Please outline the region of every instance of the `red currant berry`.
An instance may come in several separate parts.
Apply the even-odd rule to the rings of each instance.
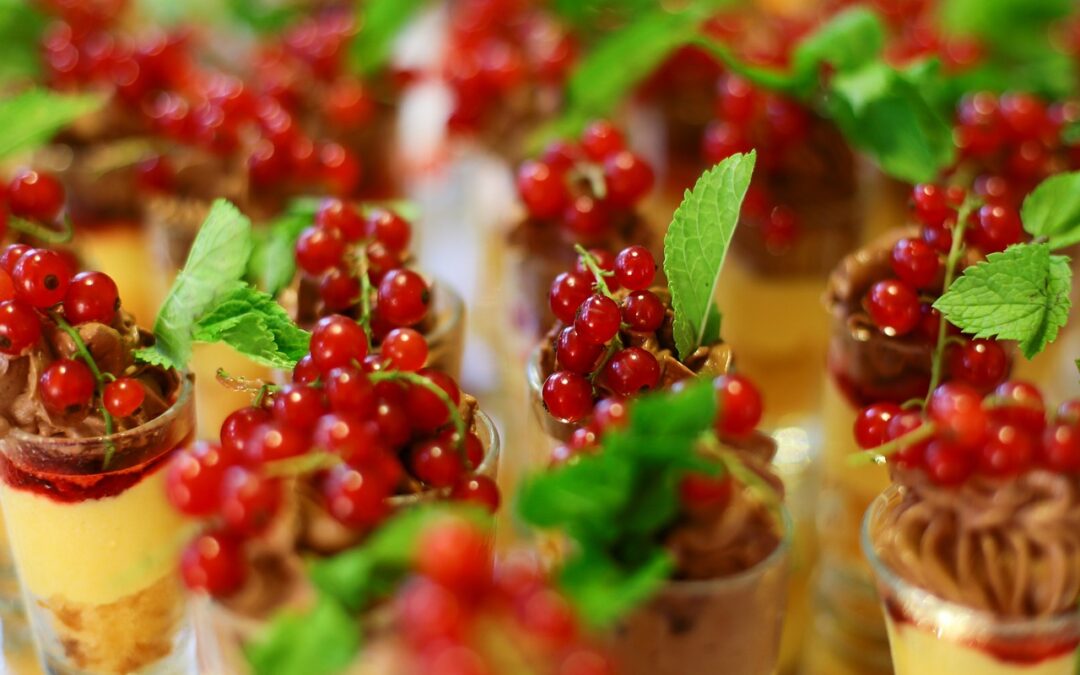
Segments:
[[[932,393],[928,407],[930,416],[938,426],[939,435],[952,445],[964,450],[976,449],[987,437],[988,414],[982,405],[982,396],[969,385],[959,382],[949,382],[940,386]]]
[[[319,295],[326,309],[335,312],[347,310],[357,303],[361,292],[360,282],[347,271],[341,268],[334,267],[323,275],[319,284]]]
[[[617,395],[626,397],[657,388],[660,378],[660,367],[654,355],[650,352],[639,347],[628,347],[613,354],[604,367],[602,377],[603,384]]]
[[[459,449],[437,438],[420,443],[412,448],[409,457],[409,469],[414,476],[429,486],[438,488],[451,486],[464,474],[464,463]]]
[[[1043,434],[1040,457],[1042,464],[1054,471],[1071,473],[1080,472],[1080,428],[1076,424],[1059,422],[1047,427]]]
[[[79,324],[91,322],[111,324],[120,306],[119,291],[113,279],[105,273],[92,271],[76,274],[67,289],[64,299],[64,315],[71,324]]]
[[[1056,421],[1065,422],[1071,424],[1080,424],[1080,399],[1071,399],[1061,403],[1056,412]]]
[[[482,442],[476,434],[470,431],[466,434],[464,446],[464,454],[469,468],[474,470],[482,465],[484,461],[486,451]],[[439,434],[440,440],[454,447],[460,447],[460,438],[456,431],[453,427],[448,427]]]
[[[220,506],[221,488],[225,473],[230,465],[226,460],[219,445],[205,442],[197,442],[191,447],[177,452],[170,461],[165,474],[165,488],[167,497],[174,508],[183,514],[194,517],[203,517],[212,515]]]
[[[58,180],[50,174],[26,169],[18,172],[8,185],[7,194],[8,209],[15,217],[41,222],[52,222],[59,216],[64,204],[64,189]]]
[[[360,161],[351,151],[337,143],[327,143],[320,146],[318,151],[319,171],[321,177],[330,193],[336,196],[350,196],[355,192],[361,181],[363,173]]]
[[[746,152],[752,149],[752,144],[743,129],[731,123],[720,121],[713,121],[708,124],[705,130],[702,145],[702,153],[709,162],[717,163],[737,153]]]
[[[406,389],[405,408],[413,428],[422,431],[433,431],[450,421],[451,412],[443,400],[426,386],[412,384]],[[460,390],[452,378],[441,371],[425,368],[417,372],[445,394],[455,407],[460,404]]]
[[[315,227],[329,232],[337,231],[346,242],[357,242],[366,235],[367,229],[364,220],[352,205],[339,199],[329,198],[323,201],[315,215],[314,221]]]
[[[868,449],[878,447],[889,440],[888,429],[890,420],[903,412],[898,405],[891,403],[878,403],[868,406],[859,412],[854,425],[854,433],[857,444],[864,449]]]
[[[457,501],[475,504],[484,508],[491,513],[496,513],[501,502],[501,497],[499,489],[495,482],[491,478],[481,475],[467,475],[457,481],[451,491],[451,498]]]
[[[607,157],[604,161],[604,175],[608,201],[617,208],[631,208],[652,188],[654,180],[653,171],[646,161],[630,151],[622,151]]]
[[[617,428],[624,426],[628,419],[628,411],[625,399],[614,397],[610,397],[602,400],[595,405],[593,416],[593,424],[601,431]]]
[[[920,310],[918,296],[911,287],[897,280],[884,280],[876,283],[869,292],[866,299],[867,310],[872,320],[888,336],[900,336],[909,333],[918,325],[920,318]]]
[[[378,311],[383,318],[394,326],[411,326],[420,322],[427,313],[431,298],[431,293],[426,282],[416,273],[410,270],[398,269],[388,272],[380,281],[378,291]]]
[[[622,250],[615,259],[615,274],[621,286],[633,291],[647,289],[654,281],[656,270],[656,262],[649,250],[643,246],[635,245]]]
[[[141,406],[145,398],[145,388],[139,380],[133,378],[121,377],[107,384],[104,389],[103,396],[103,402],[106,409],[112,415],[119,418],[127,417],[134,414]]]
[[[306,228],[301,234],[296,245],[296,261],[300,268],[309,275],[317,276],[333,268],[341,265],[345,251],[345,242],[339,230],[314,226]]]
[[[619,283],[614,274],[615,268],[615,256],[605,249],[597,248],[592,248],[587,251],[597,267],[604,273],[604,279],[610,291],[615,292],[619,287]],[[596,286],[596,277],[585,263],[583,257],[579,257],[574,266],[574,272],[586,276],[591,288]]]
[[[41,336],[41,324],[37,313],[30,307],[17,300],[0,302],[0,352],[12,356],[20,355],[27,348],[37,343]]]
[[[350,318],[342,315],[331,315],[320,319],[313,331],[310,346],[310,354],[315,364],[321,372],[327,373],[334,368],[351,366],[355,362],[362,362],[368,351],[367,338],[362,327]]]
[[[292,375],[293,381],[300,384],[311,384],[317,382],[322,374],[309,353],[300,359],[294,367]]]
[[[540,219],[554,218],[560,215],[570,202],[570,195],[563,172],[553,169],[547,162],[527,161],[519,168],[517,176],[517,188],[531,216]]]
[[[622,319],[631,332],[642,333],[651,333],[661,329],[666,313],[666,309],[662,301],[652,292],[645,290],[631,292],[623,301],[622,314]]]
[[[254,428],[244,443],[243,448],[246,458],[251,462],[260,463],[278,460],[298,456],[307,452],[310,447],[308,436],[305,431],[273,421]]]
[[[543,387],[542,396],[545,406],[550,414],[555,418],[569,422],[576,422],[588,416],[592,410],[593,405],[592,386],[588,380],[580,375],[567,371],[558,371],[548,377]]]
[[[247,455],[246,448],[254,430],[260,426],[271,422],[271,414],[263,408],[245,407],[233,412],[224,420],[219,434],[221,446],[224,453],[235,461],[239,461]]]
[[[273,395],[273,415],[280,424],[302,430],[310,430],[324,412],[325,408],[322,391],[307,385],[294,383],[286,385]]]
[[[1038,139],[1047,122],[1047,111],[1045,105],[1035,97],[1025,93],[1008,92],[1001,95],[999,99],[999,110],[1006,127],[1013,137],[1020,140],[1031,139]]]
[[[916,288],[924,289],[932,287],[939,282],[939,278],[942,267],[938,252],[923,240],[919,239],[903,238],[898,241],[892,252],[892,269],[902,281]]]
[[[5,271],[0,268],[0,302],[5,301],[9,301],[15,299],[16,295],[14,283],[10,275]]]
[[[574,611],[565,598],[555,591],[547,588],[542,588],[530,594],[517,604],[519,622],[532,637],[540,639],[551,648],[566,648],[578,635],[578,626]]]
[[[735,123],[746,124],[753,118],[758,109],[760,102],[760,94],[748,81],[734,74],[725,74],[721,78],[718,88],[718,116],[722,119],[728,120]]]
[[[945,189],[940,186],[932,184],[917,184],[913,189],[912,196],[917,217],[922,224],[929,226],[939,226],[944,223],[946,219],[952,215],[953,211],[948,202]]]
[[[417,331],[407,328],[398,328],[390,331],[384,339],[380,349],[381,353],[390,363],[394,370],[411,372],[421,369],[427,361],[429,350],[425,338]]]
[[[993,393],[993,406],[991,414],[994,418],[1017,426],[1031,433],[1041,433],[1046,425],[1046,414],[1044,400],[1037,387],[1029,383],[1018,381],[1007,381],[998,386]]]
[[[388,445],[396,449],[401,447],[410,439],[412,432],[409,416],[405,411],[404,403],[395,403],[384,401],[380,401],[376,409],[375,421],[379,425],[381,437]]]
[[[0,255],[0,267],[10,275],[14,277],[15,266],[23,255],[34,248],[24,244],[9,244]]]
[[[736,374],[730,374],[714,378],[714,388],[717,394],[718,411],[715,425],[718,433],[729,436],[742,436],[754,430],[760,422],[763,408],[761,395],[756,386],[746,377]]]
[[[621,319],[621,314],[618,304],[609,297],[595,293],[587,299],[581,306],[574,321],[574,327],[577,334],[581,339],[596,345],[603,345],[614,338],[619,330]]]
[[[406,583],[397,596],[396,604],[396,613],[406,639],[415,649],[434,644],[459,644],[468,618],[467,610],[458,596],[448,589],[423,577],[416,577]],[[456,669],[450,673],[460,673]]]
[[[1036,448],[1034,440],[1025,430],[1010,424],[993,424],[988,439],[979,447],[979,471],[986,475],[996,477],[1016,476],[1029,469],[1034,459]]]
[[[418,573],[456,592],[465,594],[481,590],[491,582],[493,562],[491,548],[488,537],[474,525],[459,519],[449,519],[429,525],[421,534],[417,543],[415,567]]]
[[[969,240],[984,253],[989,253],[1003,251],[1010,245],[1020,242],[1023,235],[1023,227],[1019,213],[1015,208],[999,204],[995,205],[986,204],[979,209],[975,227],[969,230]]]
[[[374,416],[377,405],[377,400],[375,388],[365,374],[354,368],[345,367],[333,369],[327,374],[324,385],[324,390],[331,408],[336,412],[347,413],[358,416],[363,419],[369,419]]]
[[[604,346],[582,339],[575,327],[567,327],[561,331],[556,341],[556,358],[560,367],[575,373],[584,374],[590,373],[596,366],[604,350]]]
[[[961,484],[971,476],[975,469],[975,459],[970,453],[940,439],[929,442],[925,455],[925,466],[927,474],[934,483],[947,487],[953,487]]]
[[[221,501],[220,510],[223,521],[229,530],[245,536],[255,536],[265,531],[270,525],[281,506],[283,495],[282,486],[278,480],[266,478],[244,467],[234,466],[226,470],[221,489]]]
[[[49,409],[60,413],[74,412],[89,404],[94,395],[96,384],[90,369],[83,362],[69,359],[60,359],[48,365],[39,379],[39,392],[42,400]]]
[[[558,275],[553,282],[549,294],[549,304],[552,311],[558,320],[565,324],[570,324],[574,322],[578,309],[592,293],[592,284],[584,275],[572,272],[563,272]]]
[[[927,225],[922,228],[921,235],[921,239],[941,254],[948,254],[951,250],[953,238],[953,232],[952,230],[953,222],[951,219],[940,225]]]
[[[563,225],[569,234],[584,242],[594,241],[606,234],[611,223],[609,212],[603,203],[587,195],[580,195],[565,209],[563,216]]]
[[[377,471],[366,469],[362,470],[347,466],[338,466],[331,470],[322,483],[322,494],[328,513],[345,526],[356,529],[363,529],[377,525],[389,515],[390,507],[386,500],[392,495],[391,487]]]
[[[247,570],[241,543],[237,538],[225,532],[208,532],[198,536],[182,551],[180,564],[181,574],[186,587],[194,591],[202,591],[216,597],[225,597],[239,590],[245,583]]]
[[[960,380],[982,391],[988,390],[1001,382],[1008,373],[1009,361],[1004,349],[996,342],[991,340],[977,339],[965,343],[951,352],[949,361],[950,375],[953,379]]]
[[[57,252],[45,249],[33,249],[20,258],[15,267],[13,277],[17,294],[26,302],[38,308],[50,307],[63,301],[71,280],[71,271],[67,259]]]
[[[581,147],[586,156],[593,161],[600,162],[604,161],[607,157],[624,149],[625,141],[622,134],[616,127],[606,120],[598,120],[589,124],[581,135]]]
[[[924,419],[919,413],[908,411],[894,415],[887,425],[885,441],[892,441],[903,437],[923,425]],[[912,469],[925,465],[925,452],[929,444],[928,440],[914,442],[904,441],[901,448],[889,460],[894,461],[902,468]]]
[[[403,254],[408,248],[411,237],[411,227],[407,221],[395,213],[386,209],[376,208],[367,215],[366,228],[368,234],[388,249],[398,254]]]
[[[353,413],[327,413],[318,419],[313,436],[313,440],[316,446],[340,456],[351,466],[362,466],[391,451],[382,441],[378,424],[372,420],[366,420]]]
[[[681,480],[679,486],[680,499],[683,506],[691,511],[716,511],[723,510],[731,500],[733,485],[729,474],[714,476],[696,472],[689,472]]]

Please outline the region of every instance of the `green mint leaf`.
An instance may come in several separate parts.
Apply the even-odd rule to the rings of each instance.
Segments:
[[[606,628],[644,602],[663,586],[671,576],[674,565],[669,553],[663,549],[658,548],[650,551],[650,557],[633,569],[626,569],[596,550],[587,550],[584,554],[571,559],[561,571],[559,583],[567,598],[571,600],[586,624],[595,629]]]
[[[297,326],[272,296],[247,286],[240,286],[224,297],[196,322],[192,336],[196,342],[223,342],[257,362],[271,367],[291,369],[308,351],[311,335]]]
[[[154,327],[156,342],[154,346],[136,353],[141,360],[179,369],[185,368],[191,356],[194,327],[200,318],[223,299],[237,291],[242,285],[241,279],[247,267],[252,248],[251,221],[226,200],[220,199],[214,202],[194,241],[186,263],[174,282],[158,314]]]
[[[733,155],[703,174],[692,189],[687,192],[675,213],[664,240],[664,270],[669,283],[675,319],[673,330],[679,356],[684,359],[704,343],[721,269],[735,228],[738,222],[742,201],[748,188],[756,159],[756,152]]]
[[[948,33],[978,38],[980,42],[990,46],[992,55],[1002,54],[1022,58],[1053,48],[1050,39],[1050,30],[1053,24],[1076,11],[1075,0],[1041,0],[1035,3],[1028,0],[944,0],[941,4],[939,15],[942,26]]]
[[[333,675],[344,671],[355,658],[361,644],[359,625],[344,607],[331,598],[320,594],[313,609],[303,613],[289,612],[276,616],[255,642],[246,647],[246,657],[255,675]]]
[[[1025,230],[1035,237],[1043,237],[1048,239],[1051,248],[1058,249],[1080,242],[1080,171],[1053,175],[1041,183],[1025,198],[1022,208],[1021,215]]]
[[[38,75],[40,70],[40,39],[46,24],[46,18],[35,8],[33,3],[22,0],[0,0],[0,83],[29,80]]]
[[[105,101],[104,97],[96,95],[74,95],[62,94],[42,89],[30,89],[19,94],[0,100],[0,128],[3,132],[0,136],[0,158],[5,158],[17,152],[30,150],[49,141],[55,134],[81,117],[100,109]]]
[[[382,69],[391,57],[394,43],[402,29],[413,16],[427,4],[427,0],[368,0],[358,4],[358,13],[357,24],[360,30],[353,39],[349,49],[349,60],[352,68],[357,72],[364,75],[372,75]]]
[[[883,49],[885,38],[885,29],[877,14],[864,7],[855,7],[839,13],[803,40],[794,50],[792,57],[792,71],[793,87],[808,95],[809,89],[817,85],[822,66],[828,64],[836,72],[847,72],[858,69],[877,58]]]
[[[955,160],[955,151],[950,122],[938,102],[927,95],[941,91],[942,85],[931,79],[936,71],[925,68],[899,71],[881,62],[873,62],[856,71],[839,74],[831,80],[829,88],[829,105],[831,116],[851,143],[871,156],[886,173],[908,182],[930,181]]]
[[[404,510],[380,527],[360,546],[331,557],[314,562],[309,569],[311,579],[320,592],[332,598],[351,611],[358,612],[372,603],[391,594],[405,575],[411,570],[418,540],[422,532],[433,523],[448,518],[461,518],[483,527],[491,527],[491,516],[486,512],[473,507],[440,503],[434,503]]]
[[[1022,353],[1030,359],[1056,338],[1059,329],[1065,324],[1070,306],[1071,269],[1067,257],[1051,255],[1049,244],[1022,244],[1013,246],[1002,252],[990,254],[986,260],[968,268],[934,304],[950,322],[977,338],[994,338],[1018,341]]]
[[[248,271],[248,277],[251,282],[269,294],[275,297],[291,283],[296,273],[295,246],[297,240],[304,229],[312,224],[319,205],[316,200],[295,200],[289,204],[284,213],[271,222],[258,236],[252,255]]]

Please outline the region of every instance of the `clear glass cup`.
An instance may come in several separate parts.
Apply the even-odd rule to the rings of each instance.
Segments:
[[[861,535],[863,551],[873,570],[884,611],[895,675],[949,675],[967,673],[982,675],[1074,675],[1080,667],[1080,609],[1068,614],[1045,618],[1009,619],[949,602],[900,578],[879,558],[875,538],[885,517],[902,500],[903,488],[894,485],[879,496],[867,511]]]
[[[197,658],[200,673],[230,673],[236,675],[249,672],[243,648],[261,635],[271,617],[276,611],[289,607],[302,607],[313,598],[299,553],[292,544],[288,550],[276,550],[277,560],[267,560],[261,570],[274,579],[254,579],[280,598],[277,603],[261,603],[259,611],[245,611],[234,604],[205,598],[197,598],[193,605],[198,633]],[[316,517],[320,535],[329,541],[337,541],[342,548],[358,544],[361,538],[335,521],[313,501],[301,495],[297,507],[303,514],[295,514],[298,519],[305,521],[305,527],[313,527],[312,519]],[[482,410],[475,412],[475,430],[483,445],[486,454],[476,472],[493,479],[497,479],[501,456],[501,440],[496,426]],[[449,487],[414,494],[391,497],[390,502],[396,512],[421,504],[447,499]]]
[[[136,428],[106,437],[86,438],[43,437],[12,430],[0,443],[0,491],[9,537],[34,640],[45,671],[56,674],[123,673],[157,674],[185,672],[190,666],[193,647],[183,590],[175,565],[191,525],[167,503],[164,487],[164,468],[172,452],[192,441],[195,425],[192,381],[185,375],[175,403],[160,416]],[[115,450],[108,469],[101,470],[110,445]]]
[[[788,567],[793,530],[790,518],[784,513],[784,536],[773,553],[755,566],[741,573],[717,579],[669,582],[650,600],[627,617],[615,629],[611,646],[622,675],[683,675],[687,673],[723,673],[727,675],[766,675],[775,672],[778,664],[781,635],[788,584]]]

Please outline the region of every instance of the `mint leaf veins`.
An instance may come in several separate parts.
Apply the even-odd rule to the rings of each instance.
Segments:
[[[1023,204],[1021,215],[1025,230],[1033,236],[1047,239],[1052,249],[1063,248],[1080,242],[1080,171],[1055,175],[1045,180],[1028,195]]]

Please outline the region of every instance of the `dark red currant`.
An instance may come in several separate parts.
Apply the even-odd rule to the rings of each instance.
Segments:
[[[111,324],[120,306],[119,292],[116,284],[111,277],[102,272],[86,271],[78,274],[72,279],[63,301],[65,318],[72,324],[92,322]]]

